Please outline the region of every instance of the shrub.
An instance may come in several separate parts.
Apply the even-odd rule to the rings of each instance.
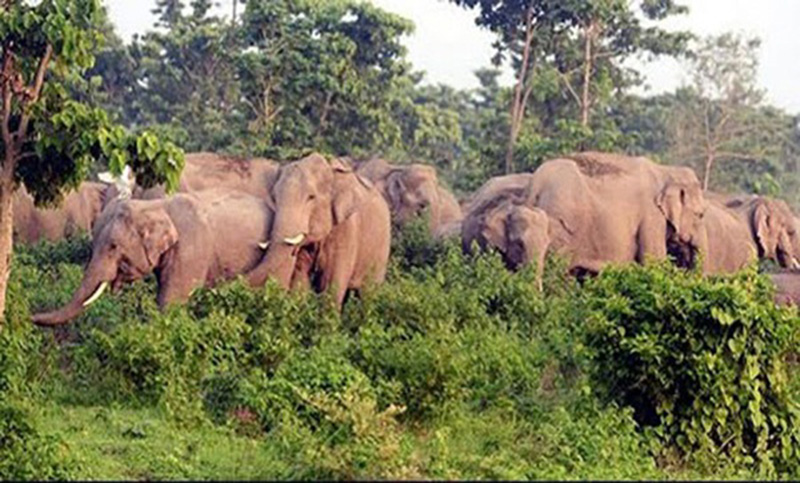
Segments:
[[[634,408],[637,421],[652,428],[658,439],[677,448],[684,455],[703,464],[717,464],[717,454],[738,465],[756,469],[764,474],[796,474],[800,445],[797,408],[787,389],[787,374],[783,359],[797,341],[798,319],[795,312],[774,307],[770,282],[751,269],[731,278],[707,278],[663,264],[646,267],[607,268],[597,279],[586,283],[585,296],[590,309],[588,343],[592,347],[594,384],[605,397]]]
[[[0,401],[0,480],[6,481],[23,480],[62,480],[73,478],[77,468],[74,462],[66,457],[57,438],[43,435],[36,429],[30,416],[16,405],[5,401]]]
[[[394,225],[391,246],[391,258],[394,265],[401,270],[406,271],[416,268],[420,268],[434,265],[444,253],[447,242],[433,239],[431,235],[427,216],[420,216],[411,220],[403,226]]]

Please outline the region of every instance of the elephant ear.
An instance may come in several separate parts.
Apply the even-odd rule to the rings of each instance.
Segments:
[[[507,231],[508,211],[504,205],[498,205],[490,208],[483,212],[480,216],[481,234],[482,242],[495,248],[502,253],[506,253],[508,246],[507,239],[508,235]]]
[[[386,179],[387,185],[387,193],[392,207],[397,207],[402,202],[402,194],[407,190],[403,178],[404,174],[403,170],[392,170]]]
[[[138,231],[141,238],[146,256],[150,265],[153,267],[157,266],[162,255],[178,242],[178,233],[171,219],[164,210],[158,209],[144,214],[145,219],[141,224]]]
[[[777,236],[770,207],[767,203],[759,200],[753,212],[752,224],[756,239],[761,249],[769,256],[771,255],[773,248],[777,243]]]
[[[670,225],[677,231],[681,230],[680,222],[685,203],[686,195],[686,190],[680,185],[671,184],[665,187],[656,199],[656,204]]]
[[[339,224],[343,223],[358,211],[365,195],[365,189],[360,181],[358,181],[356,175],[351,172],[345,173],[337,174],[334,184],[333,203],[332,203],[334,223]]]

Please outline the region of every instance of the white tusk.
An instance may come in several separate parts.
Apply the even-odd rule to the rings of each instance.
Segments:
[[[109,172],[103,172],[98,174],[98,179],[102,182],[108,184],[114,184],[115,182],[115,177]]]
[[[800,269],[800,262],[796,257],[792,257],[792,269],[797,270],[799,267]]]
[[[268,247],[270,243],[271,242],[267,241],[258,244],[258,247],[263,250],[267,250]]]
[[[83,303],[83,307],[86,307],[90,305],[100,298],[100,297],[108,286],[109,284],[106,280],[100,284],[95,292]]]
[[[305,234],[302,233],[292,238],[288,238],[284,239],[285,243],[292,246],[296,246],[300,244],[305,238]]]

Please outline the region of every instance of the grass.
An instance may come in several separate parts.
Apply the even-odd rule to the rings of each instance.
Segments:
[[[103,480],[164,480],[187,479],[210,480],[231,479],[235,480],[274,479],[285,471],[277,453],[266,441],[239,435],[231,428],[209,424],[180,424],[158,409],[147,408],[139,409],[99,406],[93,407],[65,406],[52,404],[38,410],[36,416],[39,426],[60,435],[68,457],[75,459],[77,467],[76,479]]]

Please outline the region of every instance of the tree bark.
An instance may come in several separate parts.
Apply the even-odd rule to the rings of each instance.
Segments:
[[[13,247],[13,239],[12,235],[13,225],[13,194],[14,188],[13,181],[4,175],[0,181],[0,329],[5,320],[6,294],[10,272],[11,258]]]
[[[581,125],[586,128],[589,124],[591,98],[590,94],[591,76],[593,68],[593,45],[596,28],[596,24],[593,20],[585,27],[584,52],[584,63],[583,82],[581,100]]]
[[[703,190],[708,192],[710,181],[710,177],[714,162],[716,157],[713,152],[708,152],[706,158],[703,179]]]
[[[532,11],[529,9],[526,15],[526,25],[522,59],[517,78],[517,82],[515,88],[514,98],[512,102],[509,138],[507,147],[505,163],[505,170],[506,174],[510,174],[514,172],[513,160],[516,141],[519,134],[524,116],[523,99],[523,94],[528,74],[534,30]]]

